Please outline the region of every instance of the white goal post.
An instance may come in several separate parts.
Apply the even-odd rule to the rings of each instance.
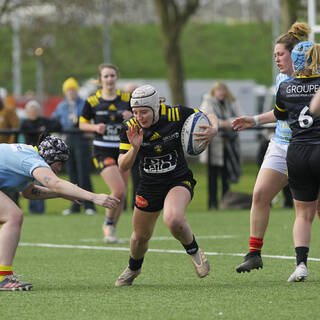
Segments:
[[[317,25],[316,19],[317,15],[316,13],[317,11],[316,4],[316,0],[308,0],[308,22],[311,28],[311,32],[309,36],[309,40],[313,42],[315,41],[315,33],[320,33],[320,25]]]

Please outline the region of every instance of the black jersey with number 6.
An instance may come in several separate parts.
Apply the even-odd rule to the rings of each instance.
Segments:
[[[277,92],[276,103],[274,109],[274,113],[277,119],[282,120],[287,120],[292,131],[292,137],[290,143],[293,144],[303,144],[307,145],[314,144],[320,144],[320,117],[314,117],[310,114],[309,109],[310,102],[314,94],[320,87],[320,75],[314,75],[309,77],[299,76],[291,80],[282,82]]]
[[[140,164],[139,162],[140,176],[149,183],[158,183],[162,181],[166,183],[175,179],[183,176],[190,171],[186,162],[180,139],[182,126],[187,118],[194,112],[199,112],[199,110],[178,106],[172,107],[161,103],[159,120],[155,124],[148,128],[142,128],[143,132],[143,141],[139,150],[139,154]],[[123,127],[120,132],[120,153],[125,153],[129,150],[131,146],[126,134],[127,129],[134,124],[138,125],[142,129],[136,119],[133,115],[132,117],[123,122]]]

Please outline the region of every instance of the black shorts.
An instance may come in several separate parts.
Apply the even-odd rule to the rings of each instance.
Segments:
[[[105,168],[110,166],[117,165],[118,163],[119,149],[117,148],[106,148],[94,146],[93,155],[94,153],[93,161],[95,168],[100,172]]]
[[[318,197],[319,190],[320,184],[320,145],[297,145],[293,144],[289,145],[287,155],[287,161],[289,184],[294,199],[301,201],[315,201]]]
[[[135,204],[136,207],[143,211],[154,212],[162,210],[164,203],[165,198],[171,189],[177,186],[182,186],[189,190],[192,200],[194,192],[194,188],[196,184],[196,180],[193,179],[192,174],[189,174],[179,179],[175,179],[174,181],[168,181],[168,183],[159,183],[161,184],[148,183],[141,179],[137,189]]]

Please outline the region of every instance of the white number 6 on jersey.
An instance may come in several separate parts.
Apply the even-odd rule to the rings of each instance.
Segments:
[[[310,115],[306,115],[306,114],[309,109],[309,107],[307,106],[305,106],[300,113],[299,118],[298,117],[299,124],[301,128],[309,128],[313,123],[313,119]]]

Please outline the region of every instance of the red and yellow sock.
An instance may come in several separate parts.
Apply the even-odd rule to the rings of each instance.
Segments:
[[[251,237],[250,236],[249,245],[249,250],[250,252],[257,251],[261,251],[263,244],[263,237],[262,239]]]
[[[0,265],[0,280],[1,282],[4,278],[5,277],[8,275],[9,275],[13,274],[12,267],[13,266],[10,266]]]

